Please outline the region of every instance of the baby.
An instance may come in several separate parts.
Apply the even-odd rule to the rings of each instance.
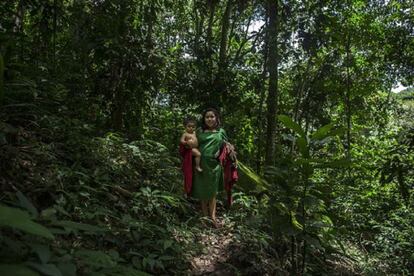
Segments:
[[[195,158],[196,167],[195,165],[195,167],[197,171],[202,172],[202,170],[200,166],[201,153],[200,152],[197,148],[198,146],[198,142],[197,138],[195,134],[196,124],[196,120],[192,118],[186,118],[184,121],[185,132],[183,134],[180,140],[180,142],[184,145],[189,146],[192,150],[192,154]]]

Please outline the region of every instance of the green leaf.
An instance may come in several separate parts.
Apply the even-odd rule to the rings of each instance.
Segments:
[[[345,134],[346,132],[346,128],[342,127],[338,127],[340,128],[336,128],[330,131],[329,135],[332,136],[341,136]]]
[[[176,257],[167,255],[162,255],[164,256],[160,256],[158,259],[158,260],[165,261],[171,261],[176,260]]]
[[[241,172],[245,175],[257,185],[263,188],[267,188],[267,190],[270,186],[267,181],[262,178],[258,175],[252,170],[241,162],[239,160],[238,162],[238,168],[240,168]]]
[[[304,138],[306,137],[305,133],[301,127],[300,125],[295,122],[289,117],[285,115],[278,115],[278,119],[288,128],[291,129],[300,135],[300,136]]]
[[[0,275],[15,276],[39,276],[39,274],[38,273],[23,265],[11,264],[0,264]]]
[[[173,245],[173,241],[171,240],[164,240],[163,243],[163,249],[165,250]]]
[[[41,225],[32,221],[28,213],[16,208],[12,208],[4,206],[0,206],[0,226],[6,226],[21,230],[22,231],[50,239],[54,238],[52,234],[48,229]]]
[[[321,218],[321,220],[325,223],[330,226],[333,226],[333,223],[330,217],[326,215],[322,215]]]
[[[117,276],[121,275],[136,276],[148,276],[152,275],[141,271],[133,269],[133,268],[125,266],[121,266],[119,265],[113,268],[107,268],[102,270],[103,274],[107,276]],[[102,275],[102,272],[101,274],[98,275]]]
[[[288,207],[287,207],[285,203],[281,202],[275,202],[273,206],[278,209],[278,211],[282,214],[288,214],[290,212]]]
[[[61,272],[63,276],[76,276],[76,265],[75,265],[71,263],[58,263],[57,266],[58,268]]]
[[[334,125],[332,124],[334,123],[331,123],[324,126],[323,126],[314,132],[311,136],[312,139],[317,140],[321,140],[325,138],[330,135],[330,132]]]
[[[114,260],[120,261],[119,260],[121,259],[119,254],[118,251],[111,249],[108,251],[108,255]]]
[[[107,231],[105,228],[92,225],[89,224],[79,223],[76,222],[63,220],[64,221],[57,221],[53,223],[53,225],[63,227],[66,231],[71,232],[75,232],[78,230],[95,233],[101,233]]]
[[[306,196],[303,199],[303,204],[308,208],[306,209],[310,208],[314,210],[325,210],[325,204],[323,200],[314,196],[310,194]]]
[[[304,239],[312,246],[313,246],[318,249],[321,250],[325,249],[321,246],[321,245],[320,241],[318,239],[316,235],[316,237],[308,236],[310,235],[305,235]]]
[[[54,276],[63,276],[59,269],[53,264],[41,264],[30,262],[27,264],[41,273],[43,274],[41,275]]]
[[[22,241],[13,239],[11,237],[7,236],[3,236],[2,239],[2,248],[1,250],[3,254],[7,252],[7,255],[11,255],[14,258],[18,257],[19,259],[23,259],[25,255],[29,253],[26,243]]]
[[[56,213],[56,209],[52,208],[48,208],[43,210],[42,210],[40,214],[40,216],[42,219],[46,219],[50,220],[50,219],[54,218],[54,217]]]
[[[168,204],[174,207],[178,207],[180,203],[179,199],[175,196],[171,196],[166,194],[161,194],[163,195],[159,195],[159,197],[164,199]]]
[[[33,250],[38,256],[40,261],[44,264],[45,264],[50,260],[51,254],[49,247],[49,246],[42,244],[31,244],[31,246]]]
[[[303,230],[303,225],[302,225],[298,222],[296,218],[296,215],[292,210],[290,214],[291,220],[291,222],[294,227],[299,230]]]
[[[340,159],[326,162],[322,163],[320,163],[319,167],[328,168],[341,168],[348,167],[352,165],[352,161],[351,160],[347,158],[342,158],[344,159]]]
[[[33,205],[28,199],[27,197],[23,195],[19,190],[16,194],[19,200],[20,206],[24,208],[25,209],[30,212],[33,218],[37,218],[39,215],[38,211],[37,210]]]
[[[308,158],[309,156],[309,149],[307,141],[304,137],[300,137],[297,139],[297,143],[299,150],[304,158]]]
[[[79,258],[81,262],[89,266],[96,268],[110,268],[116,266],[116,262],[114,262],[110,256],[101,251],[97,251],[91,250],[82,249],[77,251],[75,255]]]

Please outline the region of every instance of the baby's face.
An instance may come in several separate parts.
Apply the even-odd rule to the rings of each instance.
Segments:
[[[185,128],[187,133],[191,133],[190,134],[194,133],[195,128],[196,130],[196,125],[193,123],[188,123]]]

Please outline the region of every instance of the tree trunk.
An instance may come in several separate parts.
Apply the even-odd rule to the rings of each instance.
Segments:
[[[212,56],[213,52],[212,46],[213,34],[213,30],[214,18],[215,10],[217,2],[216,0],[210,0],[209,2],[208,0],[209,10],[209,16],[207,32],[206,49],[206,53],[205,58],[206,56],[208,75],[207,80],[209,84],[212,84],[212,80],[213,74],[212,76],[213,68]]]
[[[56,0],[54,0],[53,3],[53,40],[53,56],[52,54],[53,61],[52,59],[53,65],[53,73],[55,73],[56,69],[56,41],[57,23],[57,4]]]
[[[230,17],[232,6],[232,0],[228,0],[223,16],[222,20],[221,31],[221,37],[219,54],[218,69],[217,74],[215,79],[215,83],[214,88],[215,86],[216,92],[220,94],[221,103],[224,103],[224,100],[226,88],[225,81],[225,73],[227,66],[227,56],[228,36],[230,21]]]
[[[125,98],[123,86],[123,69],[122,62],[117,66],[114,67],[112,80],[113,78],[114,86],[113,90],[114,92],[114,101],[113,108],[111,113],[112,125],[113,128],[118,131],[122,130],[123,126],[123,114],[125,103]]]
[[[23,22],[24,10],[24,0],[20,0],[18,4],[17,9],[14,20],[14,24],[13,31],[14,33],[18,33],[23,31],[23,26],[24,20]]]
[[[208,56],[211,56],[212,48],[212,35],[214,19],[215,10],[216,6],[216,1],[214,0],[208,1],[209,3],[209,16],[207,32],[207,41],[206,39],[207,47],[207,52]]]
[[[302,102],[305,98],[303,94],[304,94],[304,90],[306,82],[308,81],[310,68],[311,68],[312,61],[312,57],[309,57],[305,71],[301,78],[301,81],[298,87],[296,94],[296,101],[295,103],[293,120],[299,124],[300,125],[301,124],[301,120],[299,117],[299,112],[301,105]],[[290,150],[290,154],[292,154],[294,149],[295,143],[293,140],[291,146]]]
[[[267,71],[268,55],[268,34],[269,28],[268,30],[269,18],[267,11],[265,18],[265,29],[264,50],[263,57],[264,55],[263,70],[261,76],[259,79],[256,87],[260,94],[259,99],[260,99],[259,106],[258,116],[257,120],[258,132],[257,138],[258,142],[256,157],[256,170],[259,174],[261,172],[262,164],[262,153],[263,143],[262,139],[263,133],[263,106],[265,95],[265,80]]]
[[[114,98],[113,108],[111,116],[112,116],[112,125],[115,130],[119,131],[124,128],[124,118],[125,108],[127,100],[127,95],[125,95],[125,79],[124,74],[126,63],[126,57],[121,54],[115,62],[114,67],[112,71],[112,80],[114,84],[113,88]],[[127,16],[127,6],[125,2],[121,2],[119,15],[117,19],[118,21],[117,39],[121,42],[126,34],[127,27],[125,24],[125,20]],[[152,33],[150,31],[146,34],[150,37]]]
[[[225,69],[226,63],[226,57],[228,40],[228,36],[230,21],[230,17],[232,6],[232,0],[228,0],[223,16],[221,30],[221,38],[219,54],[219,73],[223,71]]]
[[[347,77],[346,82],[346,87],[345,100],[344,98],[345,104],[346,115],[347,135],[347,142],[346,140],[347,148],[347,158],[351,158],[351,118],[352,114],[351,114],[350,93],[351,86],[350,73],[351,59],[350,52],[350,36],[349,32],[347,36],[346,47],[346,73]]]
[[[5,66],[3,57],[1,51],[0,53],[0,106],[2,106],[4,101],[4,70]]]
[[[20,62],[23,60],[23,52],[24,54],[23,45],[23,33],[22,35],[24,28],[24,8],[25,8],[24,4],[24,0],[20,0],[17,7],[16,14],[14,20],[14,24],[13,31],[16,35],[16,36],[20,35],[20,40],[19,38],[20,46],[20,53],[18,54],[18,58]]]
[[[277,55],[278,47],[277,43],[278,35],[278,2],[273,0],[268,0],[267,8],[269,11],[269,33],[268,31],[269,39],[269,60],[268,64],[269,78],[269,85],[267,101],[267,128],[266,141],[265,164],[268,165],[274,165],[275,159],[275,142],[276,122],[276,118],[278,99],[278,53]]]
[[[204,23],[205,15],[200,9],[200,12],[197,6],[195,1],[194,3],[193,12],[195,18],[194,21],[195,36],[194,41],[194,50],[195,54],[198,59],[200,58],[200,49],[201,51],[200,43],[200,39],[202,36],[203,27]]]

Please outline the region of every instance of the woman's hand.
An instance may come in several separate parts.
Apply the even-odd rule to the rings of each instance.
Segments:
[[[231,143],[226,142],[226,146],[228,147],[230,159],[233,159],[231,160],[236,161],[237,159],[237,153],[236,153],[234,145],[230,144]]]

